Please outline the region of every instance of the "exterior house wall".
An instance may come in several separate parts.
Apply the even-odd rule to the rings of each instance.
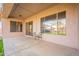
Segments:
[[[79,49],[79,35],[78,37],[79,33],[77,32],[79,32],[78,28],[79,30],[79,25],[78,27],[79,23],[78,25],[79,21],[78,17],[79,18],[78,16],[79,14],[78,11],[79,13],[78,8],[75,4],[74,4],[58,4],[60,5],[52,6],[52,7],[45,10],[41,12],[30,17],[26,19],[25,18],[25,22],[24,20],[13,19],[8,19],[4,18],[2,19],[3,25],[2,24],[3,28],[3,37],[6,38],[12,38],[16,37],[14,38],[22,36],[26,36],[26,32],[25,28],[26,22],[33,21],[33,32],[39,33],[40,31],[40,24],[41,26],[40,22],[40,18],[53,14],[66,10],[66,36],[58,35],[43,34],[43,40],[51,42],[58,44],[59,44],[70,47]],[[10,22],[11,20],[14,21],[18,21],[23,22],[23,32],[10,32]]]
[[[78,42],[77,40],[78,46],[77,44],[79,50],[79,3],[77,6],[77,12],[78,22],[77,20],[78,26],[77,25],[78,29],[78,34],[77,32],[78,38]]]
[[[6,38],[13,38],[17,37],[24,36],[23,32],[10,32],[10,21],[14,21],[23,22],[22,20],[13,19],[9,19],[3,18],[2,21],[3,31],[2,29],[3,33],[3,37]]]
[[[61,5],[57,5],[50,8],[41,12],[30,17],[26,19],[24,20],[26,20],[25,23],[31,21],[33,21],[33,32],[39,33],[40,31],[40,18],[53,14],[66,10],[66,36],[58,35],[57,35],[43,34],[43,40],[44,40],[58,44],[59,44],[70,47],[74,48],[78,48],[78,42],[77,44],[78,38],[78,34],[77,36],[78,30],[76,29],[78,29],[77,25],[78,26],[77,20],[78,22],[77,13],[77,9],[75,4],[59,4]]]

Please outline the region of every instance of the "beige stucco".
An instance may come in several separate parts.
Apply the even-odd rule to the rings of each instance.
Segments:
[[[78,25],[77,20],[78,22],[77,13],[77,9],[75,4],[69,4],[71,5],[67,4],[62,4],[55,6],[48,9],[33,16],[26,19],[26,22],[31,21],[35,22],[32,24],[34,25],[33,28],[33,32],[35,32],[39,33],[40,31],[40,18],[45,16],[53,14],[66,10],[67,13],[66,14],[67,18],[66,16],[66,36],[58,35],[51,35],[43,34],[43,40],[49,41],[52,42],[63,45],[75,48],[78,48],[78,41],[77,43],[78,39],[78,34],[77,36],[78,31],[77,27]]]
[[[78,14],[77,15],[78,19],[77,24],[78,22],[78,27],[77,25],[78,29],[77,28],[78,32],[77,35],[78,33],[78,50],[79,48],[79,3],[77,7],[78,9],[77,10]]]
[[[3,11],[2,14],[3,12],[3,16],[1,17],[7,18],[9,15],[11,11],[14,4],[12,3],[5,3],[7,4],[3,4],[3,9],[2,7]]]
[[[66,10],[67,13],[66,14],[67,18],[66,16],[66,36],[58,35],[51,35],[43,34],[43,40],[56,43],[57,44],[58,44],[70,47],[79,49],[79,45],[78,47],[79,43],[79,41],[78,32],[79,32],[78,27],[79,29],[78,24],[79,26],[78,21],[79,21],[78,18],[78,12],[79,12],[76,5],[74,4],[59,4],[61,5],[54,6],[48,9],[46,9],[46,10],[32,16],[28,18],[22,20],[12,19],[6,19],[4,18],[2,19],[3,23],[3,37],[14,37],[23,36],[27,36],[25,30],[25,23],[31,21],[33,21],[33,32],[39,33],[40,31],[40,18],[46,16],[60,12]],[[15,33],[10,32],[10,20],[18,21],[22,21],[23,23],[23,32],[13,32]]]
[[[3,24],[2,23],[3,29],[3,37],[6,38],[12,38],[16,37],[23,36],[23,32],[10,32],[10,21],[16,21],[24,23],[23,22],[22,20],[12,19],[3,18],[2,20]]]

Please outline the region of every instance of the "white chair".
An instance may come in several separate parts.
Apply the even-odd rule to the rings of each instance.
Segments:
[[[33,38],[38,39],[38,40],[41,39],[42,41],[42,33],[35,34],[37,33],[35,31],[33,34]]]
[[[38,33],[36,36],[36,37],[39,41],[40,38],[42,41],[42,33]]]

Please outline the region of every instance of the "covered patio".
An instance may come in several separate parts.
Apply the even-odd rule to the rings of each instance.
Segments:
[[[7,4],[3,4],[3,6],[2,11],[3,9],[1,21],[2,21],[2,34],[4,45],[4,52],[5,56],[79,56],[79,25],[78,27],[79,23],[79,4],[60,4],[54,3],[56,4],[52,3],[23,3],[25,4],[19,3],[5,3]],[[39,39],[40,38],[42,39]]]

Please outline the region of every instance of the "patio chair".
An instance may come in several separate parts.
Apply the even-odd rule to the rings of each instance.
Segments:
[[[35,40],[36,38],[36,32],[34,32],[33,34],[32,32],[32,36]]]
[[[42,41],[42,33],[35,34],[37,33],[35,31],[33,34],[33,38],[40,40],[41,39]]]

